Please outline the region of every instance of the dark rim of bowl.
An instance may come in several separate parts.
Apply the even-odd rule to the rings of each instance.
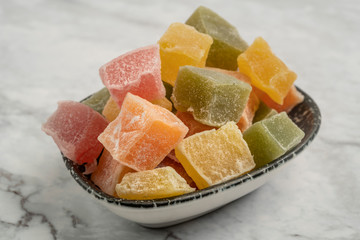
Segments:
[[[319,108],[312,98],[298,87],[297,88],[304,96],[304,101],[296,106],[289,114],[289,116],[305,133],[305,135],[301,142],[282,156],[276,159],[262,167],[233,179],[211,186],[207,188],[190,193],[168,198],[149,200],[130,200],[114,197],[103,192],[91,181],[89,177],[84,175],[80,169],[80,166],[67,158],[62,154],[63,159],[66,166],[72,176],[81,187],[96,198],[106,201],[111,204],[134,208],[150,208],[167,206],[186,202],[206,197],[231,188],[252,180],[261,176],[277,168],[293,158],[302,151],[310,144],[317,134],[319,130],[321,122],[321,114]],[[299,118],[298,114],[304,115]]]

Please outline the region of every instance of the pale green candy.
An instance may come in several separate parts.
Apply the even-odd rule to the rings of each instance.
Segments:
[[[277,111],[267,106],[264,102],[260,101],[259,108],[257,110],[253,119],[253,123],[255,123],[262,120],[270,117],[278,113],[277,112]]]
[[[199,32],[204,33],[210,35],[213,39],[213,43],[211,46],[207,59],[206,66],[213,67],[221,68],[231,70],[236,70],[238,67],[237,61],[237,57],[248,48],[248,44],[240,37],[238,32],[236,28],[216,13],[206,7],[200,6],[195,11],[186,22],[186,24],[195,27]]]
[[[279,157],[285,153],[299,143],[304,136],[304,132],[289,118],[285,112],[282,112],[271,117],[258,122],[254,124],[243,133],[243,138],[247,143],[256,163],[256,168],[262,167],[264,165]]]
[[[250,85],[235,78],[229,75],[207,69],[190,66],[180,67],[173,91],[172,99],[176,109],[183,112],[192,112],[195,120],[210,126],[220,127],[230,121],[238,122],[246,105],[250,93],[252,89]]]
[[[88,98],[81,102],[84,104],[90,107],[101,114],[102,114],[103,109],[107,102],[110,96],[110,94],[107,88],[105,87],[93,94]]]

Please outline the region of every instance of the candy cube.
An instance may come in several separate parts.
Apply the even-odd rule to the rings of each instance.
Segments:
[[[283,104],[281,105],[273,101],[267,94],[260,90],[254,87],[253,89],[256,94],[265,104],[271,108],[277,110],[275,111],[280,112],[285,111],[289,113],[293,108],[304,100],[304,96],[298,91],[294,85],[292,85],[289,91],[285,97],[283,101]]]
[[[207,125],[212,126],[219,127],[230,121],[238,122],[246,105],[252,87],[249,84],[239,81],[235,78],[226,74],[221,73],[212,70],[190,66],[185,66],[180,68],[174,89],[172,99],[176,109],[183,112],[192,112],[195,120]]]
[[[110,96],[110,94],[107,88],[103,88],[97,92],[93,94],[88,98],[81,102],[84,104],[90,107],[101,114],[103,110],[103,109],[107,102]]]
[[[205,66],[206,59],[211,45],[213,41],[211,37],[208,35],[200,33],[193,27],[180,23],[172,23],[159,41],[161,61],[161,74],[162,80],[174,86],[178,71],[180,66],[189,65],[201,67]]]
[[[91,180],[104,192],[110,195],[115,196],[115,188],[116,184],[120,183],[124,175],[129,172],[134,172],[134,170],[128,167],[113,159],[110,153],[105,149],[104,150],[99,160],[99,163],[96,169],[91,176]]]
[[[116,192],[119,197],[131,200],[147,200],[152,199],[165,198],[179,195],[189,193],[195,191],[195,188],[191,188],[187,183],[185,179],[180,176],[172,167],[163,167],[145,171],[126,174],[120,183],[116,185]]]
[[[127,92],[137,95],[145,99],[150,100],[163,98],[165,95],[165,89],[161,80],[161,68],[159,46],[157,45],[153,45],[141,48],[140,48],[127,53],[116,58],[101,67],[99,71],[102,81],[109,90],[116,103],[117,103],[120,108]]]
[[[189,176],[193,179],[199,189],[202,189],[215,184],[220,183],[239,176],[249,171],[255,167],[255,163],[248,147],[242,136],[240,131],[234,122],[229,122],[217,130],[210,130],[195,134],[183,140],[175,149],[176,156],[184,167]]]
[[[157,168],[166,167],[168,166],[173,168],[180,176],[184,178],[189,185],[190,186],[194,188],[196,188],[196,184],[195,183],[191,178],[186,172],[184,168],[179,162],[175,161],[172,159],[168,157],[166,157],[157,167]]]
[[[107,120],[97,112],[88,106],[79,102],[69,101],[62,101],[58,103],[58,109],[48,118],[47,122],[42,125],[42,130],[47,134],[51,136],[63,154],[68,158],[78,164],[91,163],[96,160],[102,151],[103,147],[97,139],[98,135],[105,129],[108,124]]]
[[[263,91],[274,101],[279,104],[283,104],[283,101],[290,89],[297,76],[293,71],[289,70],[285,64],[280,59],[274,55],[266,41],[259,36],[246,51],[238,57],[238,61],[239,71],[245,74],[251,78],[251,84]]]
[[[152,104],[146,100],[132,94],[128,93],[124,101],[120,112],[116,119],[110,123],[104,131],[98,138],[105,148],[110,152],[114,159],[129,167],[138,171],[149,170],[155,168],[176,145],[183,139],[189,129],[171,112],[159,106]]]
[[[187,126],[189,130],[186,136],[187,137],[203,131],[214,129],[216,127],[212,127],[201,123],[195,120],[192,114],[188,112],[182,112],[178,111],[176,114],[177,117]]]
[[[256,163],[256,168],[262,167],[264,165],[279,157],[293,147],[299,143],[304,136],[304,132],[299,128],[292,121],[284,111],[271,117],[258,122],[254,124],[243,133],[243,136],[248,145]]]
[[[237,125],[241,131],[242,132],[243,132],[252,125],[252,122],[256,112],[259,106],[260,102],[259,98],[257,96],[254,91],[254,87],[250,93],[249,98],[240,119],[237,124]],[[232,76],[243,82],[245,82],[249,84],[251,83],[251,80],[245,75],[241,73],[236,71],[232,71],[216,68],[209,68],[208,66],[207,70],[208,69],[224,73]]]
[[[257,110],[253,119],[253,123],[255,123],[264,119],[269,118],[278,113],[277,111],[269,107],[262,101],[260,101],[260,104],[258,110]]]
[[[208,34],[213,38],[214,42],[211,46],[209,54],[206,62],[206,66],[221,68],[231,70],[236,70],[238,66],[237,65],[237,58],[240,54],[246,50],[248,46],[246,42],[240,37],[238,32],[236,28],[216,13],[206,7],[200,6],[195,11],[186,22],[186,24],[193,26],[200,32]]]

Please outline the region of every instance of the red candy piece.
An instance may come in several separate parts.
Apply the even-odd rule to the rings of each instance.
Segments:
[[[113,98],[120,108],[127,92],[129,92],[150,101],[156,99],[160,99],[165,97],[165,89],[161,80],[161,67],[159,47],[158,45],[152,45],[131,51],[116,58],[101,67],[99,71],[102,81],[109,90]]]
[[[91,108],[81,103],[73,101],[62,101],[58,103],[58,108],[42,126],[42,130],[47,134],[51,136],[63,154],[68,158],[78,164],[91,163],[97,159],[103,148],[102,144],[97,139],[98,135],[105,129],[108,124],[107,120],[103,118],[100,114]]]

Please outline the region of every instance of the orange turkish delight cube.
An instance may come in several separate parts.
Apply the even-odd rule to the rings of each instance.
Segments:
[[[251,78],[251,84],[263,91],[274,101],[279,104],[283,104],[283,101],[297,77],[297,75],[286,66],[278,57],[273,54],[270,47],[264,39],[259,36],[248,49],[243,53],[239,55],[238,60],[239,71],[245,74]]]
[[[102,134],[98,138],[105,148],[110,152],[114,159],[129,167],[139,171],[154,169],[165,157],[185,136],[189,129],[171,112],[164,108],[153,104],[146,100],[132,94],[128,93],[124,100],[121,110],[117,118],[109,124]]]

